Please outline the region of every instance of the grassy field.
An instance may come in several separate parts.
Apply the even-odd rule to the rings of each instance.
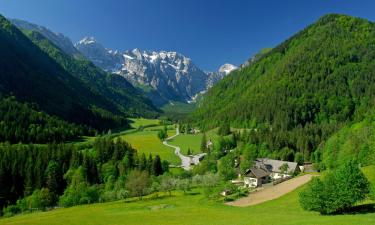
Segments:
[[[37,213],[18,216],[12,218],[0,220],[0,224],[9,225],[29,225],[36,224],[40,225],[91,224],[117,224],[132,225],[137,224],[148,225],[152,225],[156,224],[161,225],[211,225],[209,224],[222,225],[232,224],[239,225],[264,225],[275,224],[282,225],[286,224],[291,225],[330,225],[334,224],[341,225],[371,225],[375,224],[375,213],[356,214],[346,215],[323,216],[318,213],[311,212],[307,212],[301,209],[298,202],[298,192],[302,189],[300,188],[278,199],[254,206],[242,208],[227,206],[221,203],[215,202],[208,202],[201,194],[193,195],[185,195],[179,192],[174,192],[172,197],[165,196],[158,199],[146,199],[142,201],[136,200],[129,202],[120,201],[116,202],[73,207],[74,208],[59,209],[48,212]]]
[[[169,141],[170,144],[179,146],[181,149],[182,153],[186,155],[189,148],[190,148],[191,152],[195,154],[200,153],[200,147],[203,134],[199,133],[200,134],[182,134]],[[218,136],[216,132],[216,129],[209,131],[206,134],[207,140],[211,139],[215,144],[216,140],[217,142]]]
[[[180,160],[174,153],[173,149],[163,145],[161,141],[158,139],[156,130],[143,130],[145,131],[140,131],[132,133],[125,134],[119,137],[131,144],[133,148],[137,150],[139,154],[145,153],[147,157],[151,153],[153,156],[158,155],[160,156],[162,160],[168,160],[171,164],[180,165]],[[171,136],[175,134],[175,130],[168,130],[168,135]]]
[[[141,126],[146,126],[159,125],[160,121],[161,120],[156,119],[152,119],[138,118],[129,118],[129,119],[131,122],[131,127],[136,129],[140,127]]]

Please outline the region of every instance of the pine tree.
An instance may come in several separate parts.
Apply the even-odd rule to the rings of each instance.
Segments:
[[[46,178],[46,186],[52,193],[57,194],[58,194],[59,185],[59,181],[58,180],[60,176],[59,175],[59,167],[56,161],[52,160],[48,163],[48,164],[47,168],[45,172]]]
[[[142,154],[139,161],[139,169],[142,171],[147,169],[147,161],[145,153],[142,153]]]
[[[204,133],[201,140],[201,144],[200,148],[201,152],[207,152],[207,140],[206,133]]]
[[[150,175],[152,173],[153,159],[152,154],[150,154],[147,161],[147,170]]]
[[[159,156],[160,155],[156,155],[154,159],[152,169],[152,173],[150,174],[157,176],[161,175],[162,173],[163,175],[163,170],[161,160]]]

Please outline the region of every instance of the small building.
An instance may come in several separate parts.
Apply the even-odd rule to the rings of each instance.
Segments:
[[[231,193],[232,192],[228,189],[223,190],[221,193],[220,191],[220,195],[224,197],[230,195]]]
[[[293,176],[293,174],[300,172],[300,168],[296,162],[290,162],[286,161],[276,160],[265,158],[257,158],[255,162],[255,167],[258,168],[264,168],[270,173],[270,177],[274,180],[281,179]]]
[[[254,167],[245,172],[243,180],[245,188],[246,187],[259,187],[263,185],[261,184],[267,183],[269,182],[269,178],[270,174],[267,170],[263,168],[258,168]]]
[[[195,128],[192,128],[190,131],[191,134],[196,134],[200,133],[200,130]]]
[[[213,145],[213,143],[211,139],[209,139],[206,144],[206,148],[209,149],[211,149]]]

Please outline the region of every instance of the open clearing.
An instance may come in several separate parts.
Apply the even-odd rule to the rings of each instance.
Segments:
[[[180,165],[180,159],[176,156],[174,152],[170,147],[164,146],[157,136],[157,131],[146,130],[144,131],[139,131],[131,133],[126,134],[120,137],[132,145],[132,147],[136,149],[139,155],[145,153],[148,158],[149,153],[150,154],[154,155],[152,156],[159,155],[162,160],[168,160],[171,164]],[[168,130],[168,135],[171,136],[175,134],[175,130]]]
[[[140,127],[141,126],[146,126],[159,125],[160,121],[161,120],[156,119],[152,119],[138,118],[129,118],[129,119],[131,122],[131,127],[136,128],[136,129]]]
[[[194,134],[185,134],[181,133],[180,135],[167,142],[172,145],[179,146],[182,154],[187,155],[188,149],[190,148],[192,154],[196,154],[201,153],[200,146],[203,135],[202,133]],[[215,128],[214,130],[211,130],[206,133],[207,141],[211,139],[213,143],[217,142],[218,138],[219,138],[216,132],[217,132]]]
[[[254,205],[271,200],[278,198],[292,191],[310,181],[313,175],[307,174],[306,175],[300,176],[286,181],[274,186],[264,188],[264,189],[250,193],[249,196],[236,200],[237,201],[227,203],[227,205],[237,206],[241,206],[241,207]]]

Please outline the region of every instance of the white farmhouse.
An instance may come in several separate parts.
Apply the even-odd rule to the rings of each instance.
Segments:
[[[245,172],[243,180],[245,188],[246,187],[258,187],[262,186],[262,184],[270,182],[269,181],[269,176],[270,174],[266,169],[262,168],[257,168],[253,167],[253,168],[248,170]]]

